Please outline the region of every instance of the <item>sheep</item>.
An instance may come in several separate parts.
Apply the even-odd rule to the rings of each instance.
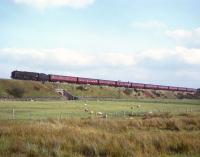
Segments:
[[[89,112],[89,109],[85,108],[85,112]]]
[[[101,117],[103,118],[107,118],[108,116],[109,115],[105,114]]]
[[[86,102],[84,105],[87,106]]]
[[[91,114],[93,114],[95,112],[91,110],[90,113]]]
[[[137,108],[140,108],[141,106],[142,105],[137,105]]]
[[[104,114],[101,112],[97,112],[97,115],[102,116]]]
[[[154,112],[150,111],[147,113],[151,114]]]

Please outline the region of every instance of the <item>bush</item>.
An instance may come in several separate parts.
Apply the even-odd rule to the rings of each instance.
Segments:
[[[137,88],[133,88],[136,93],[139,92]]]
[[[162,95],[160,93],[154,90],[152,92],[155,96],[160,97]]]
[[[88,90],[87,86],[80,86],[76,87],[77,90],[86,91]]]
[[[22,98],[25,92],[24,88],[20,87],[13,87],[9,89],[7,89],[7,93],[17,98]]]
[[[40,91],[40,87],[38,86],[34,86],[33,88],[35,89],[33,90]]]
[[[131,95],[133,91],[132,89],[126,88],[123,92],[127,95]]]
[[[184,95],[180,93],[178,93],[177,96],[178,99],[184,99]]]

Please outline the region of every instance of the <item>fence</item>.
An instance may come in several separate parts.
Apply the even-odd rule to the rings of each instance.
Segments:
[[[67,112],[63,111],[45,110],[39,110],[35,109],[31,110],[21,109],[16,109],[12,108],[14,109],[1,109],[0,112],[0,120],[37,120],[54,119],[58,119],[77,118],[98,118],[102,117],[107,118],[125,118],[137,116],[141,116],[152,115],[168,113],[171,114],[190,113],[197,112],[195,113],[200,113],[200,109],[187,108],[181,109],[171,110],[173,109],[166,109],[150,111],[121,111],[103,112],[102,115],[98,115],[97,112],[92,113],[88,112],[81,111],[79,112]]]

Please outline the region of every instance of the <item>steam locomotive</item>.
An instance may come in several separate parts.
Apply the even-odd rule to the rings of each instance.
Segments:
[[[24,80],[29,80],[47,82],[45,81],[54,82],[64,82],[78,84],[85,84],[106,86],[121,87],[129,88],[142,89],[164,90],[171,91],[191,92],[197,92],[197,89],[191,88],[180,87],[168,86],[159,85],[147,84],[138,83],[128,82],[119,81],[105,80],[89,78],[78,77],[70,76],[54,75],[50,74],[38,73],[34,72],[18,71],[13,71],[11,74],[11,78],[15,79]]]

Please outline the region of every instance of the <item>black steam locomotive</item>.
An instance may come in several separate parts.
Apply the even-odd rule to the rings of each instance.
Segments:
[[[42,73],[29,72],[19,71],[13,71],[11,74],[11,78],[15,79],[26,80],[40,81],[44,82],[45,81],[49,81],[49,75]]]

